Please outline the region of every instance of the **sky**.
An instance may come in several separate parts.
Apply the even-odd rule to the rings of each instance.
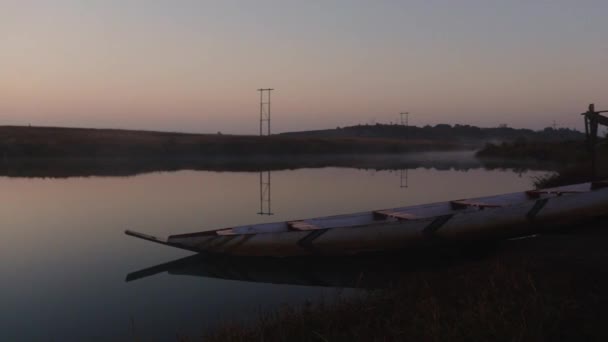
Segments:
[[[312,0],[207,1],[203,0],[53,0],[0,0],[0,124],[141,129],[208,133],[257,134],[259,129],[259,88],[272,87],[272,132],[330,128],[358,124],[399,122],[399,112],[408,111],[411,125],[464,124],[492,127],[502,124],[538,129],[553,125],[582,129],[581,115],[589,103],[608,110],[608,1],[474,0],[414,0],[410,1]]]

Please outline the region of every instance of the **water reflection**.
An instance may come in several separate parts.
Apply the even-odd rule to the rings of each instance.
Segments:
[[[302,257],[282,258],[260,257],[239,257],[200,255],[194,255],[129,273],[126,277],[127,282],[133,281],[163,273],[171,275],[188,276],[259,283],[291,285],[316,286],[324,287],[377,289],[389,287],[403,277],[404,272],[431,268],[446,267],[449,262],[462,261],[460,250],[443,248],[435,248],[431,251],[419,249],[415,251],[396,253],[363,255],[346,257]]]
[[[400,170],[400,188],[408,188],[408,173],[409,169],[404,169]]]
[[[3,238],[0,242],[0,267],[3,277],[0,287],[2,297],[0,341],[41,340],[131,340],[128,322],[134,317],[138,325],[145,328],[141,340],[174,340],[176,331],[194,336],[201,331],[201,322],[213,324],[221,319],[245,319],[263,309],[272,309],[284,303],[297,304],[333,293],[333,288],[314,286],[285,286],[279,284],[303,284],[342,287],[384,287],[397,279],[399,271],[411,270],[407,257],[382,257],[322,260],[204,259],[178,267],[155,267],[165,273],[139,281],[126,283],[122,280],[129,272],[188,256],[188,252],[126,237],[122,231],[131,229],[163,237],[218,228],[341,214],[526,190],[532,188],[532,179],[546,172],[525,172],[521,178],[511,170],[483,170],[474,159],[448,157],[444,154],[427,154],[422,161],[410,160],[360,161],[359,166],[370,171],[342,167],[318,168],[311,161],[310,168],[279,171],[268,165],[261,166],[253,172],[234,172],[186,171],[149,173],[132,177],[28,178],[0,177],[0,211]],[[1,169],[0,174],[40,176],[54,170],[30,168]],[[400,188],[400,170],[407,170],[408,179],[407,190]],[[80,174],[83,170],[76,168],[67,170],[58,168],[56,175]],[[266,183],[270,182],[268,208],[261,200]],[[427,260],[420,253],[409,257],[413,261]],[[330,164],[348,164],[346,159],[328,160]],[[274,216],[258,215],[258,211],[271,212]],[[106,175],[114,175],[117,171],[109,168]],[[445,257],[440,267],[453,258]],[[385,169],[373,169],[382,164]]]
[[[259,172],[259,184],[260,206],[260,210],[257,214],[262,216],[266,215],[270,216],[275,214],[272,211],[271,183],[271,171],[265,171]]]
[[[161,171],[193,170],[206,171],[263,172],[307,168],[342,167],[381,170],[399,170],[420,168],[442,170],[465,170],[483,168],[490,170],[497,169],[543,170],[554,169],[559,165],[526,161],[496,160],[477,159],[474,151],[451,151],[447,152],[418,152],[405,154],[363,155],[358,154],[348,155],[284,156],[265,156],[221,157],[188,159],[184,158],[170,159],[129,159],[113,158],[109,159],[91,158],[29,159],[25,158],[0,160],[0,176],[17,177],[50,177],[55,178],[105,176],[128,176]]]

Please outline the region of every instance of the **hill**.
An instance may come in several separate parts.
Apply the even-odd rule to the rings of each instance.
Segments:
[[[484,128],[468,125],[458,125],[440,124],[433,126],[428,125],[423,127],[411,126],[407,127],[402,125],[392,124],[376,124],[374,125],[359,125],[333,129],[284,133],[283,136],[312,137],[337,138],[364,138],[402,139],[407,138],[434,141],[447,141],[464,144],[482,145],[487,142],[522,141],[520,140],[548,142],[570,140],[583,140],[586,136],[581,132],[566,128],[555,129],[550,127],[537,131],[529,129],[517,129],[504,126],[492,128]]]
[[[463,147],[454,143],[442,141],[390,139],[392,138],[372,139],[364,137],[314,137],[287,135],[257,136],[210,134],[194,134],[124,130],[45,127],[0,126],[0,158],[6,159],[17,158],[147,158],[192,158],[221,156],[290,155],[318,154],[367,153],[398,153],[414,151],[451,150]]]

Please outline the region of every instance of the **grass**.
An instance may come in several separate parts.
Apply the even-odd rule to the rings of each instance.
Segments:
[[[476,154],[479,158],[488,159],[530,160],[538,162],[551,162],[566,163],[570,164],[583,162],[589,159],[589,154],[584,141],[539,142],[538,142],[517,141],[519,142],[496,144],[489,143]]]
[[[565,168],[559,171],[536,179],[534,182],[535,187],[540,188],[548,188],[580,183],[588,182],[592,180],[591,171],[591,167],[587,162],[586,164],[575,166]],[[604,180],[608,179],[608,167],[606,164],[602,164],[598,167],[598,171],[596,176],[596,180]]]
[[[512,163],[499,162],[488,165],[472,157],[472,151],[448,152],[442,154],[433,151],[432,158],[424,154],[343,154],[321,155],[265,156],[216,156],[193,158],[33,158],[12,158],[4,160],[0,158],[0,175],[12,177],[49,177],[124,176],[134,175],[148,172],[186,170],[257,172],[306,168],[341,167],[381,170],[398,170],[422,168],[433,168],[439,170],[465,170],[482,167],[491,168],[515,167]],[[527,164],[517,165],[517,169],[527,170],[546,166]]]
[[[193,134],[158,132],[100,129],[0,126],[0,158],[157,158],[185,158],[219,156],[284,155],[350,153],[399,153],[412,151],[439,150],[454,150],[462,147],[456,143],[419,140],[364,138],[317,138],[276,135],[272,136],[254,136],[210,134]]]
[[[245,136],[210,134],[194,134],[100,129],[0,126],[0,175],[23,177],[59,177],[105,175],[123,176],[155,171],[169,171],[185,169],[207,170],[262,171],[307,167],[338,166],[356,166],[380,168],[385,167],[389,158],[407,152],[458,150],[464,148],[456,143],[418,140],[367,138],[324,138],[289,136]],[[412,162],[393,160],[387,163],[392,167],[411,168]],[[379,157],[375,160],[367,157]]]
[[[483,160],[490,161],[497,159],[502,159],[543,162],[548,165],[552,165],[556,172],[546,175],[535,180],[535,187],[540,188],[556,187],[564,185],[587,182],[591,180],[591,156],[585,143],[581,141],[565,141],[563,142],[546,142],[542,143],[534,142],[524,142],[504,143],[499,145],[493,144],[487,144],[482,150],[478,151],[476,155]],[[608,149],[604,143],[598,146],[598,152],[597,179],[604,179],[608,178]]]
[[[547,304],[546,299],[539,295],[536,285],[529,274],[507,269],[501,264],[497,264],[487,278],[477,282],[472,276],[454,276],[450,281],[429,275],[419,277],[386,292],[370,293],[367,297],[352,299],[340,299],[333,303],[303,306],[299,308],[285,307],[278,311],[265,314],[253,326],[226,325],[203,339],[207,341],[252,341],[256,340],[273,341],[316,341],[357,340],[364,341],[405,340],[451,340],[458,339],[495,340],[505,336],[532,337],[543,336],[543,331],[556,324],[559,319],[560,310],[542,310]],[[459,296],[454,294],[454,286],[460,289],[473,286],[481,291],[472,293],[468,291]],[[533,330],[528,327],[528,320],[539,322]]]
[[[123,176],[155,171],[170,171],[184,169],[207,170],[263,171],[305,167],[348,166],[381,169],[399,169],[425,167],[429,164],[394,158],[408,152],[445,151],[461,150],[472,147],[448,140],[393,139],[358,137],[317,137],[293,135],[279,135],[267,137],[212,134],[194,134],[142,131],[44,127],[0,126],[0,175],[23,177],[59,177],[105,175]],[[546,143],[517,142],[510,144],[495,145],[489,144],[477,154],[481,158],[483,166],[489,168],[517,167],[523,169],[555,169],[556,165],[563,162],[557,157],[570,156],[579,156],[569,162],[585,158],[577,154],[582,146],[580,142]],[[433,160],[432,167],[448,167],[440,160]],[[479,167],[466,161],[460,167]]]
[[[490,340],[494,341],[593,340],[607,340],[608,332],[605,326],[608,282],[608,252],[605,247],[608,235],[602,222],[591,229],[575,234],[562,234],[509,242],[496,250],[494,254],[446,268],[404,272],[403,279],[388,290],[371,291],[364,295],[296,307],[286,306],[278,310],[264,313],[252,324],[228,322],[199,338],[182,338],[183,341],[400,341],[469,341]]]

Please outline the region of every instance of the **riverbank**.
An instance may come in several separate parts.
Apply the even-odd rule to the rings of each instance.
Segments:
[[[549,162],[539,163],[531,159],[475,158],[473,150],[481,145],[443,140],[402,139],[371,137],[311,137],[289,134],[266,137],[176,133],[120,130],[68,128],[0,126],[0,176],[19,177],[54,177],[127,176],[150,172],[185,170],[240,171],[267,171],[315,167],[345,167],[400,170],[420,167],[442,169],[453,168],[464,169],[484,167],[489,169],[500,168],[554,170],[559,165]]]
[[[203,341],[340,341],[345,340],[368,341],[420,340],[429,341],[460,340],[491,340],[502,341],[525,340],[605,340],[608,336],[605,323],[608,316],[604,310],[608,302],[608,250],[604,247],[608,241],[608,233],[605,221],[578,228],[574,231],[519,240],[503,242],[490,252],[449,267],[437,268],[426,268],[404,272],[401,280],[388,290],[371,291],[362,296],[332,300],[300,307],[285,307],[276,311],[264,313],[252,323],[226,323],[202,337]]]
[[[584,141],[565,141],[561,142],[519,142],[496,144],[488,144],[476,153],[477,157],[485,163],[489,163],[504,160],[527,162],[533,161],[550,165],[556,172],[536,180],[535,185],[539,188],[553,187],[571,184],[587,182],[591,180],[591,155]],[[608,179],[608,148],[601,144],[598,146],[597,169],[597,179]]]
[[[544,177],[540,178],[535,181],[535,186],[538,188],[547,188],[579,183],[589,182],[592,178],[592,172],[591,174],[592,167],[590,162],[585,162],[580,164],[562,167],[557,172],[549,174]],[[599,159],[597,167],[596,180],[603,180],[608,179],[608,162]]]
[[[398,154],[352,154],[273,156],[217,156],[194,158],[16,158],[0,159],[0,176],[15,177],[46,177],[55,178],[105,176],[130,176],[153,172],[166,172],[182,170],[240,172],[253,172],[291,170],[306,168],[341,167],[376,170],[403,170],[420,168],[442,170],[454,169],[463,171],[482,168],[489,169],[512,169],[523,172],[529,170],[551,170],[556,166],[529,162],[496,160],[487,162],[476,158],[473,151],[432,151],[430,152],[414,152]]]
[[[584,141],[537,142],[531,142],[522,141],[518,142],[506,142],[499,144],[488,143],[476,153],[477,157],[488,160],[495,159],[521,160],[541,162],[549,162],[565,164],[573,164],[587,161],[590,157]]]
[[[209,134],[197,134],[103,129],[3,126],[0,129],[0,158],[6,159],[19,158],[124,158],[147,159],[196,158],[218,156],[262,156],[266,155],[277,156],[342,154],[351,153],[369,154],[380,153],[402,153],[415,151],[448,150],[471,148],[471,146],[453,142],[443,141],[367,138],[304,137],[284,135],[259,136]]]

